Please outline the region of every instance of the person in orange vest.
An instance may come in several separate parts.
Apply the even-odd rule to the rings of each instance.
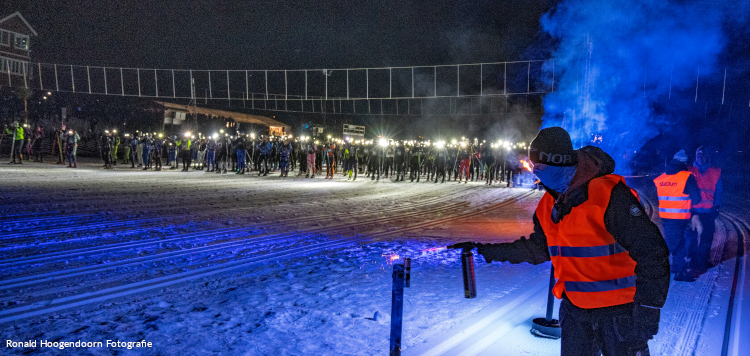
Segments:
[[[723,198],[723,184],[721,178],[721,169],[714,166],[710,158],[708,150],[701,146],[696,151],[695,160],[692,166],[688,167],[688,171],[694,175],[700,189],[701,199],[700,203],[692,205],[692,213],[698,217],[702,226],[702,232],[697,236],[693,233],[694,238],[691,240],[695,241],[695,236],[700,238],[700,242],[690,249],[689,255],[690,259],[690,267],[693,277],[696,277],[714,266],[710,259],[710,253],[715,231],[715,220],[718,216],[719,211]]]
[[[700,192],[694,175],[687,170],[687,154],[681,150],[674,155],[672,160],[666,167],[666,172],[654,179],[659,201],[659,214],[664,230],[664,237],[672,257],[671,270],[675,275],[675,281],[695,281],[689,276],[687,263],[688,251],[688,242],[685,236],[686,230],[691,221],[691,206],[700,202],[701,198]]]
[[[559,313],[561,329],[561,355],[648,355],[648,340],[658,333],[660,309],[665,303],[670,282],[668,249],[658,228],[648,217],[635,192],[627,186],[623,177],[613,174],[615,166],[613,159],[600,148],[589,146],[574,151],[569,134],[561,127],[549,127],[541,130],[529,146],[529,157],[533,164],[533,170],[546,190],[533,217],[534,231],[530,236],[510,243],[486,244],[467,242],[449,246],[450,248],[477,249],[487,262],[498,261],[539,264],[551,260],[557,281],[553,289],[554,295],[562,300]]]

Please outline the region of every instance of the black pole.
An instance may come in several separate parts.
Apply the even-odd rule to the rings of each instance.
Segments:
[[[536,336],[545,338],[558,339],[561,337],[561,329],[559,321],[552,318],[554,306],[554,298],[553,289],[555,285],[554,266],[552,266],[550,273],[550,280],[548,292],[547,309],[545,318],[537,318],[533,319],[532,324],[531,333]]]
[[[401,356],[401,347],[403,303],[405,268],[403,264],[393,264],[393,279],[392,300],[391,321],[390,346],[390,356]]]
[[[474,269],[473,258],[473,253],[469,250],[463,250],[461,257],[462,261],[463,276],[465,297],[468,298],[476,298],[476,285]]]
[[[405,276],[405,287],[410,287],[411,264],[411,258],[404,258]]]
[[[551,268],[547,302],[546,321],[550,323],[553,319],[552,318],[554,306],[554,301],[555,297],[553,293],[553,289],[556,283],[554,275],[554,265]]]

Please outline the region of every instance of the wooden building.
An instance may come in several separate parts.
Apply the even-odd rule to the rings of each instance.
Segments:
[[[31,36],[37,36],[37,33],[24,17],[17,11],[0,19],[0,74],[0,83],[5,84],[5,78],[9,86],[24,86],[30,76],[30,54]]]
[[[291,126],[264,116],[199,107],[195,107],[174,103],[155,101],[156,104],[164,108],[164,124],[175,125],[189,124],[189,119],[192,114],[194,108],[196,114],[211,117],[219,117],[232,119],[236,123],[242,124],[242,123],[262,126],[268,128],[268,131],[260,132],[259,133],[275,136],[291,135]]]

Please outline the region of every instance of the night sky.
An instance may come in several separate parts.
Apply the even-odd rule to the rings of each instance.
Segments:
[[[157,1],[6,1],[2,9],[3,16],[19,10],[40,35],[32,40],[32,60],[50,63],[156,68],[224,69],[277,69],[344,68],[427,65],[539,59],[527,49],[539,39],[539,18],[556,3],[551,0],[501,0],[456,1],[442,0],[420,1],[411,0],[393,1]]]

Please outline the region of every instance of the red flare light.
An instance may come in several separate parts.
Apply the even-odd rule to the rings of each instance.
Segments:
[[[381,256],[385,257],[388,261],[388,262],[392,262],[397,260],[401,258],[400,257],[398,254],[385,254]]]
[[[533,171],[530,163],[524,160],[520,160],[520,161],[526,169],[530,172],[532,172]]]

